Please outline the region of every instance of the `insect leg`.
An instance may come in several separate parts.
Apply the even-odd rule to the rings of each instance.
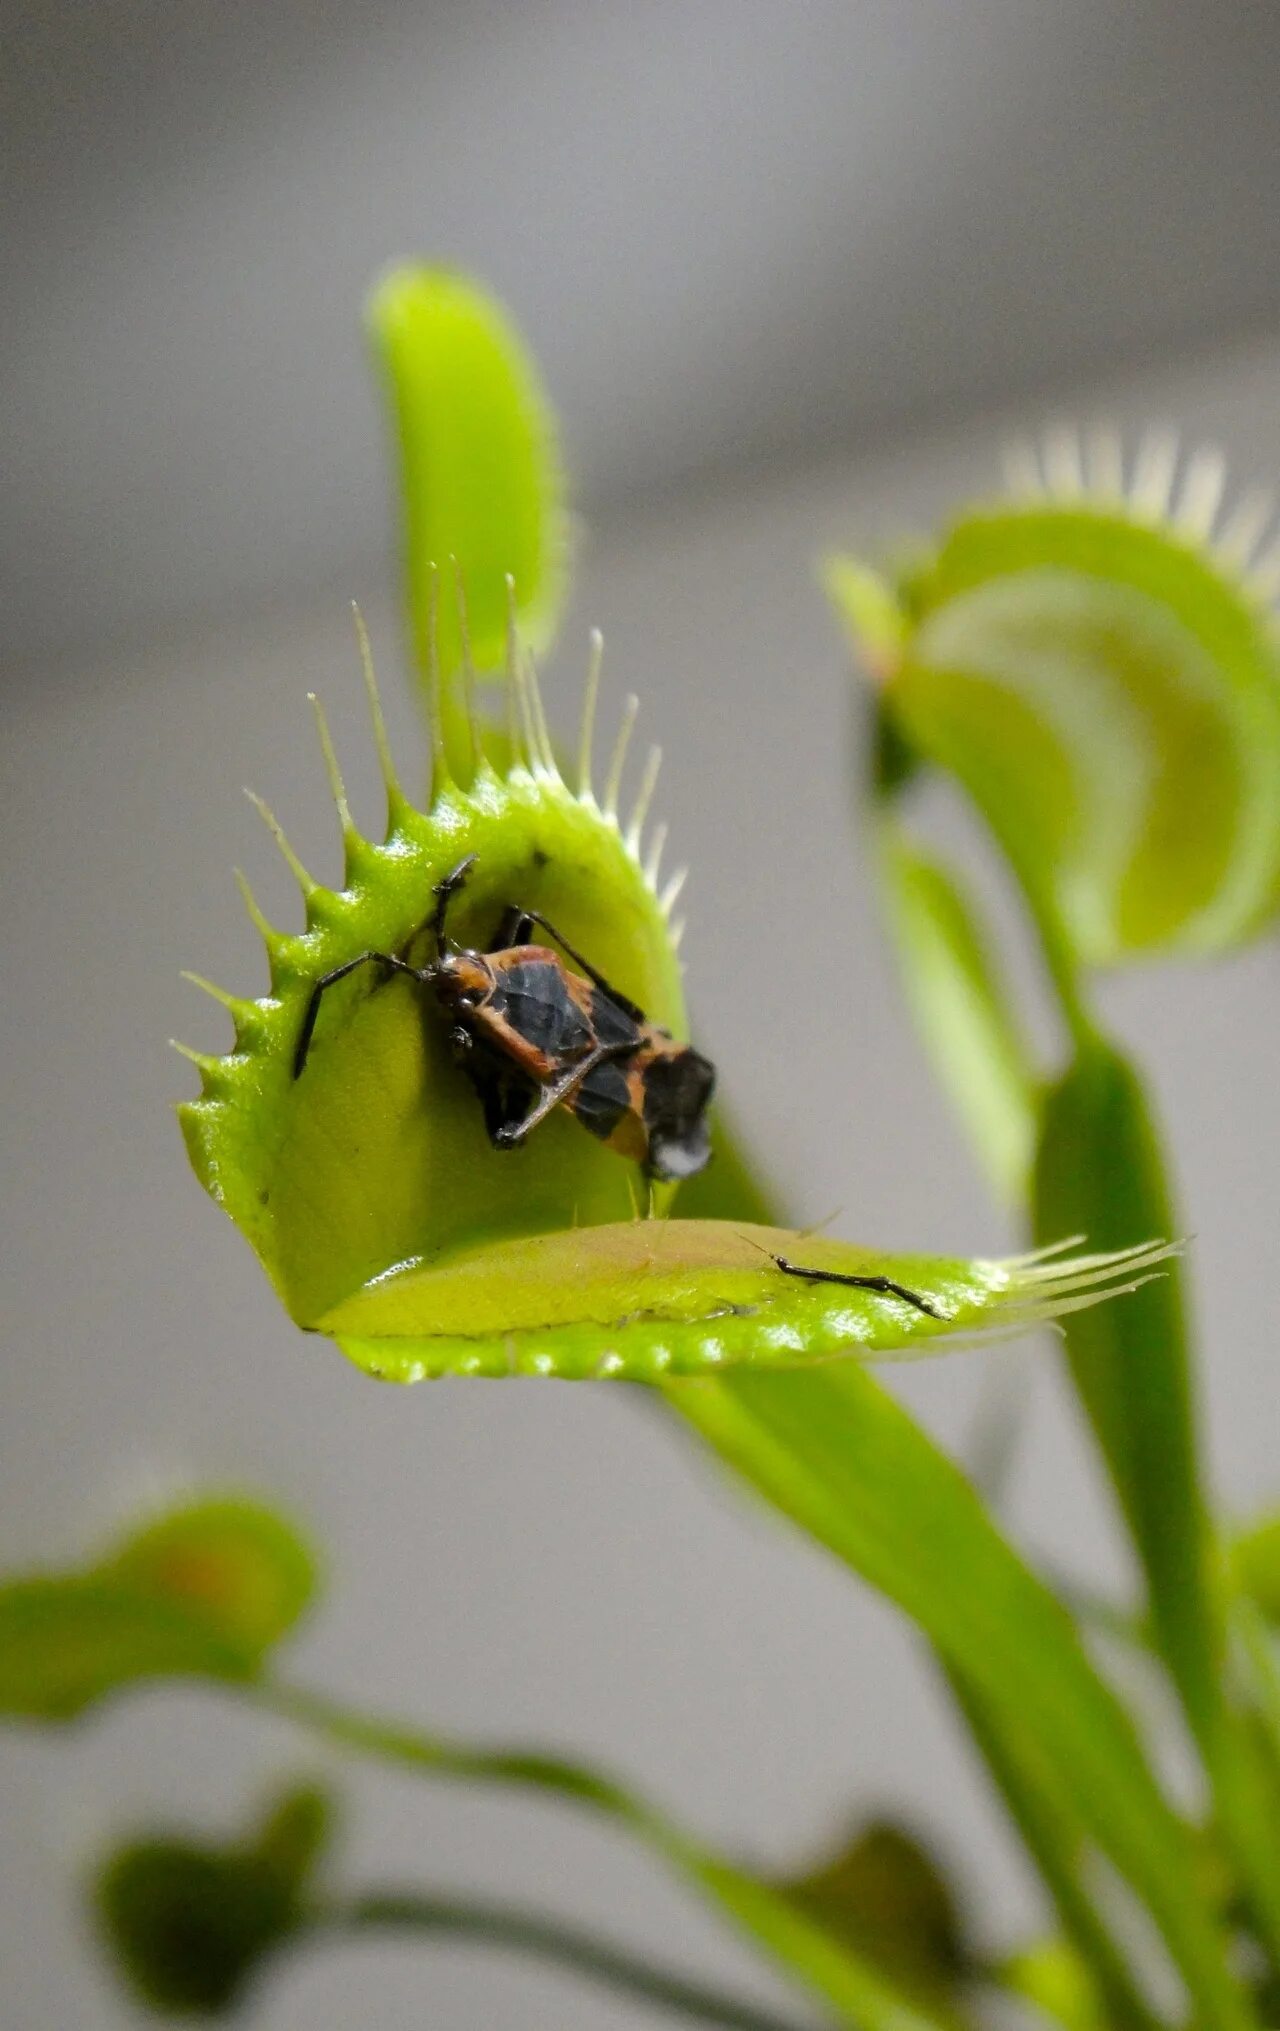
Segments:
[[[362,965],[375,962],[392,971],[403,973],[421,982],[428,977],[425,972],[390,954],[377,951],[368,951],[347,962],[316,981],[311,992],[295,1051],[292,1076],[297,1079],[304,1068],[317,1018],[321,999],[325,991]]]
[[[599,1045],[545,1088],[533,1108],[519,1121],[503,1125],[492,1138],[496,1147],[511,1148],[521,1144],[551,1111],[570,1097],[591,1073],[601,1065],[633,1054],[637,1047],[633,1040]]]
[[[455,894],[463,887],[478,856],[472,852],[434,886],[435,908],[430,923],[430,928],[435,938],[438,956],[443,954],[446,941],[446,917],[449,905]]]
[[[526,926],[536,924],[551,935],[590,980],[615,1003],[618,1008],[635,1022],[645,1024],[647,1019],[642,1009],[610,984],[606,978],[579,952],[568,941],[545,916],[536,911],[513,906],[508,914],[509,918]]]
[[[814,1282],[829,1283],[864,1289],[878,1293],[896,1295],[924,1314],[939,1320],[945,1320],[945,1315],[919,1294],[884,1276],[847,1274],[799,1265],[780,1255],[774,1255],[772,1259],[780,1270],[789,1275]]]
[[[504,911],[485,949],[488,953],[500,952],[528,942],[532,919],[527,911],[516,905],[509,905]]]

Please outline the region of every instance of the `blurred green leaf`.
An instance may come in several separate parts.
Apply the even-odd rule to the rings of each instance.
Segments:
[[[257,1673],[269,1648],[293,1626],[312,1596],[315,1575],[310,1554],[293,1529],[263,1505],[241,1498],[220,1497],[186,1505],[128,1535],[100,1561],[79,1571],[22,1576],[0,1584],[0,1714],[58,1720],[74,1717],[96,1701],[138,1680],[181,1675],[245,1682]]]
[[[834,583],[839,610],[914,746],[964,784],[1003,846],[1043,919],[1060,924],[1078,961],[1109,962],[1152,949],[1214,950],[1253,933],[1274,914],[1280,865],[1280,672],[1273,619],[1240,568],[1182,522],[1154,517],[1142,499],[1081,495],[967,512],[955,521],[931,560],[917,563],[910,578],[912,622],[889,668],[881,609],[849,594],[849,569]]]
[[[250,1676],[256,1660],[216,1630],[152,1597],[134,1595],[119,1585],[76,1575],[12,1580],[0,1586],[0,1715],[57,1720],[70,1719],[99,1699],[137,1681],[155,1677],[192,1676],[236,1680]]]
[[[323,1846],[329,1822],[329,1805],[323,1794],[308,1788],[285,1794],[247,1839],[222,1845],[174,1838],[144,1838],[120,1848],[104,1865],[93,1890],[93,1906],[102,1937],[139,1999],[165,2014],[223,2016],[235,2010],[264,1960],[294,1936],[304,1918],[304,1893]]]
[[[1233,1535],[1229,1547],[1229,1563],[1234,1581],[1273,1627],[1280,1627],[1280,1515],[1272,1510]]]
[[[1069,1791],[1082,1825],[1146,1901],[1201,2013],[1219,2031],[1251,2024],[1251,2010],[1226,1965],[1223,1944],[1198,1897],[1188,1836],[1159,1791],[1128,1716],[1092,1666],[1066,1613],[1002,1538],[964,1477],[860,1365],[844,1364],[787,1375],[748,1374],[669,1383],[667,1400],[764,1495],[913,1617],[947,1662],[1027,1739],[1046,1772]]]
[[[944,1662],[943,1671],[977,1748],[1017,1830],[1054,1903],[1065,1936],[1059,1952],[1070,1966],[1073,1990],[1088,1998],[1087,2020],[1115,2031],[1158,2031],[1158,2019],[1143,1996],[1123,1938],[1116,1935],[1108,1900],[1098,1897],[1090,1865],[1094,1856],[1070,1786],[1014,1712],[998,1707],[958,1671]],[[1198,1862],[1197,1830],[1192,1830],[1193,1859]]]
[[[886,820],[881,837],[880,868],[888,922],[897,946],[909,1003],[936,1072],[965,1125],[997,1191],[1007,1200],[1020,1203],[1029,1178],[1037,1128],[1038,1094],[1030,1053],[1013,1016],[1007,991],[972,907],[954,876],[917,849]]]
[[[874,683],[886,683],[894,676],[908,645],[911,620],[892,580],[860,559],[835,554],[824,562],[821,575],[826,593],[856,645],[862,663]]]
[[[1153,1638],[1170,1671],[1210,1779],[1217,1808],[1264,1933],[1280,1954],[1280,1849],[1274,1836],[1275,1795],[1253,1734],[1230,1713],[1223,1700],[1224,1629],[1197,1452],[1186,1308],[1181,1267],[1175,1259],[1131,1297],[1123,1313],[1105,1321],[1075,1314],[1065,1322],[1069,1366],[1144,1568]],[[1170,1233],[1175,1225],[1158,1135],[1137,1072],[1111,1045],[1096,1037],[1079,1041],[1074,1063],[1046,1098],[1033,1194],[1034,1229],[1039,1237],[1073,1230],[1112,1247],[1154,1218]]]
[[[98,1577],[117,1580],[126,1588],[181,1606],[248,1654],[262,1654],[289,1632],[310,1604],[317,1584],[314,1557],[295,1530],[272,1509],[240,1497],[213,1497],[165,1513],[135,1530],[97,1569]]]
[[[1087,1972],[1071,1948],[1062,1940],[1051,1938],[1033,1943],[1006,1958],[997,1972],[1002,1986],[1033,2005],[1042,2014],[1071,2031],[1114,2031],[1099,2005]]]
[[[1195,1431],[1182,1268],[1176,1259],[1109,1316],[1079,1314],[1064,1325],[1071,1374],[1126,1516],[1145,1571],[1155,1634],[1198,1733],[1210,1726],[1218,1706],[1221,1633],[1211,1591],[1211,1556]],[[1145,1223],[1157,1219],[1162,1233],[1177,1232],[1157,1134],[1138,1075],[1121,1054],[1101,1039],[1085,1046],[1046,1097],[1033,1187],[1033,1228],[1042,1241],[1068,1233],[1088,1234],[1090,1245],[1114,1247],[1149,1230]]]
[[[959,2012],[964,1981],[975,1969],[956,1899],[936,1860],[913,1835],[894,1822],[880,1820],[857,1828],[846,1842],[812,1868],[779,1884],[790,1898],[828,1930],[886,1972],[905,1989],[945,2015]]]
[[[566,586],[568,541],[555,425],[533,359],[499,304],[472,281],[444,270],[408,264],[391,272],[373,293],[368,310],[369,327],[386,388],[399,457],[407,581],[419,667],[428,672],[434,571],[449,573],[455,559],[465,584],[472,650],[480,672],[499,670],[505,658],[508,610],[507,577],[513,578],[520,633],[536,653],[546,648],[554,634]],[[461,641],[454,601],[439,602],[439,658],[445,678],[460,664]]]

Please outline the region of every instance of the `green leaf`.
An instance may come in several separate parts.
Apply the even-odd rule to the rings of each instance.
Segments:
[[[130,1594],[119,1586],[77,1575],[11,1580],[0,1587],[0,1715],[54,1720],[70,1719],[107,1695],[143,1679],[176,1676],[236,1679],[251,1675],[255,1661],[217,1631],[160,1601]]]
[[[965,784],[1044,917],[1059,922],[1077,959],[1097,964],[1156,949],[1213,951],[1254,933],[1274,915],[1280,866],[1280,677],[1274,623],[1258,588],[1243,574],[1228,531],[1216,550],[1193,512],[1208,498],[1209,467],[1190,461],[1176,518],[1167,517],[1149,453],[1128,500],[1109,487],[1090,495],[1064,475],[1059,497],[964,513],[909,578],[910,631],[880,694],[920,751]],[[842,611],[857,640],[867,637],[866,608],[843,598]],[[884,629],[871,628],[868,653],[874,671],[884,678]]]
[[[1197,2006],[1218,2031],[1251,2024],[1251,2013],[1225,1963],[1222,1945],[1199,1900],[1188,1836],[1156,1785],[1128,1716],[1091,1665],[1071,1620],[1000,1535],[968,1482],[861,1366],[846,1363],[789,1375],[745,1374],[667,1384],[668,1401],[764,1495],[909,1614],[964,1680],[1025,1735],[1041,1762],[1070,1791],[1083,1826],[1147,1903]]]
[[[99,1700],[143,1679],[179,1676],[243,1682],[256,1676],[269,1649],[291,1628],[311,1598],[314,1580],[311,1556],[295,1533],[268,1509],[239,1497],[193,1503],[149,1523],[114,1547],[102,1560],[79,1571],[23,1576],[0,1585],[0,1714],[52,1720],[71,1719]]]
[[[967,1940],[956,1897],[937,1861],[914,1835],[892,1821],[877,1820],[858,1827],[837,1849],[802,1874],[785,1880],[779,1887],[831,1933],[841,1939],[927,2005],[945,2015],[957,2010],[966,1980],[975,1972],[976,1960]]]
[[[1271,1511],[1256,1519],[1231,1537],[1229,1549],[1229,1563],[1234,1582],[1273,1626],[1280,1627],[1280,1514]]]
[[[1266,1782],[1254,1740],[1227,1712],[1222,1697],[1224,1634],[1198,1458],[1185,1301],[1177,1262],[1135,1295],[1132,1308],[1107,1320],[1072,1317],[1066,1329],[1071,1372],[1138,1551],[1146,1579],[1152,1634],[1173,1678],[1213,1787],[1215,1804],[1273,1951],[1280,1954],[1280,1864]],[[1138,1076],[1124,1058],[1101,1038],[1078,1035],[1076,1060],[1046,1098],[1033,1192],[1035,1233],[1084,1232],[1096,1246],[1120,1247],[1154,1218],[1168,1234],[1175,1225],[1159,1140]]]
[[[449,1374],[505,1378],[518,1374],[645,1381],[730,1368],[795,1368],[847,1353],[864,1359],[907,1358],[946,1350],[949,1340],[1018,1332],[1074,1306],[1126,1293],[1166,1252],[1160,1244],[1116,1255],[996,1262],[881,1255],[839,1240],[737,1222],[675,1220],[623,1222],[497,1242],[399,1265],[316,1322],[359,1365],[384,1380],[410,1382]],[[900,1290],[847,1287],[849,1277],[892,1281]],[[783,1273],[777,1256],[818,1274],[818,1281]]]
[[[137,1529],[97,1569],[99,1576],[182,1607],[250,1656],[263,1655],[295,1625],[314,1597],[316,1578],[314,1558],[295,1531],[272,1510],[243,1498],[214,1497],[165,1513]]]
[[[879,683],[889,680],[895,673],[908,646],[911,622],[898,590],[890,579],[859,559],[837,555],[825,560],[821,575],[827,595],[854,640],[863,664],[871,678]]]
[[[500,671],[506,658],[507,578],[513,579],[520,630],[537,653],[547,648],[554,633],[566,587],[567,537],[555,426],[533,359],[498,303],[472,281],[443,270],[411,265],[394,269],[373,293],[368,310],[369,327],[387,393],[399,459],[407,580],[419,666],[430,671],[435,570],[447,571],[455,559],[465,584],[472,652],[479,671]],[[462,646],[457,614],[448,600],[440,613],[439,660],[445,677],[459,665]]]
[[[1211,1556],[1195,1434],[1182,1271],[1174,1260],[1120,1312],[1072,1319],[1065,1329],[1071,1373],[1137,1546],[1146,1576],[1154,1631],[1194,1724],[1203,1733],[1217,1708],[1221,1638],[1211,1587]],[[1165,1233],[1175,1231],[1175,1219],[1151,1113],[1135,1070],[1112,1046],[1100,1040],[1084,1048],[1046,1098],[1034,1180],[1033,1224],[1037,1236],[1083,1231],[1096,1246],[1121,1247],[1158,1218]]]
[[[1007,1708],[998,1709],[957,1670],[944,1662],[943,1670],[957,1705],[1015,1826],[1056,1907],[1066,1941],[1062,1949],[1070,1964],[1073,1991],[1088,1998],[1087,2020],[1111,2031],[1157,2031],[1157,2018],[1141,1994],[1124,1945],[1115,1937],[1090,1881],[1092,1853],[1070,1783],[1055,1766],[1047,1762],[1036,1739]]]
[[[1066,2027],[1068,2031],[1114,2031],[1101,2010],[1087,1972],[1071,1948],[1062,1940],[1050,1938],[1033,1943],[1009,1956],[999,1968],[1000,1983],[1012,1994],[1023,1998],[1051,2020]]]
[[[140,2000],[160,2013],[223,2016],[234,2011],[265,1960],[293,1937],[305,1920],[304,1892],[324,1846],[330,1816],[325,1796],[309,1788],[284,1795],[247,1839],[223,1845],[175,1838],[149,1838],[128,1843],[107,1860],[93,1889],[93,1907],[104,1942]],[[308,1830],[304,1844],[281,1842],[282,1829]]]
[[[881,837],[880,869],[887,918],[896,942],[911,1010],[937,1074],[966,1127],[997,1191],[1006,1199],[1019,1203],[1026,1192],[1037,1131],[1038,1095],[1030,1053],[1011,1012],[1008,996],[988,943],[955,876],[912,846],[896,828],[886,824]]]

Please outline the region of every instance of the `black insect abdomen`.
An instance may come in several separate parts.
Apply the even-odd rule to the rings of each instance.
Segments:
[[[714,1089],[715,1074],[711,1063],[690,1047],[651,1059],[644,1069],[644,1119],[651,1128],[664,1128],[675,1134],[683,1133],[701,1119]]]
[[[622,1117],[629,1112],[631,1104],[630,1088],[625,1072],[617,1063],[607,1062],[595,1067],[578,1089],[573,1101],[573,1112],[580,1123],[601,1140],[608,1140]]]
[[[542,1053],[553,1062],[568,1061],[581,1055],[591,1044],[591,1031],[583,1014],[570,996],[561,969],[550,960],[515,964],[502,970],[486,1009],[505,1019],[515,1033],[533,1049]]]

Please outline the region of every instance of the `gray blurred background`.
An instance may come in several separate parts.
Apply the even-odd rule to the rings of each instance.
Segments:
[[[377,814],[346,601],[362,599],[402,742],[418,740],[401,668],[385,449],[358,324],[366,284],[391,259],[417,252],[477,270],[507,299],[545,364],[586,524],[574,610],[549,684],[562,724],[575,712],[587,624],[605,627],[615,700],[634,685],[668,757],[660,801],[693,872],[686,956],[698,1028],[793,1214],[883,1244],[990,1252],[1008,1241],[907,1031],[850,813],[856,743],[840,646],[813,581],[813,556],[837,540],[877,544],[994,482],[1001,439],[1044,420],[1170,421],[1225,448],[1240,482],[1280,475],[1280,14],[1223,0],[936,0],[618,5],[66,0],[10,13],[3,52],[3,701],[5,1350],[0,1375],[0,1553],[10,1567],[70,1555],[137,1502],[214,1478],[260,1486],[298,1510],[330,1552],[333,1594],[290,1660],[296,1676],[441,1728],[538,1739],[607,1761],[714,1838],[782,1868],[886,1803],[937,1835],[995,1940],[1041,1916],[1009,1838],[906,1628],[730,1485],[630,1392],[529,1383],[381,1391],[286,1325],[247,1249],[189,1178],[167,1105],[190,1088],[164,1037],[221,1045],[220,1021],[176,977],[183,964],[256,991],[261,962],[228,876],[241,859],[281,914],[290,902],[238,789],[262,789],[324,872],[336,867],[303,694],[326,696],[365,819]],[[1208,974],[1165,968],[1109,990],[1116,1029],[1144,1046],[1178,1144],[1205,1334],[1214,1476],[1237,1508],[1274,1492],[1276,1302],[1257,1270],[1275,1252],[1278,967],[1266,948]],[[229,1827],[275,1772],[325,1767],[306,1743],[192,1693],[135,1701],[72,1736],[0,1739],[0,2019],[8,2031],[133,2021],[102,1977],[75,1903],[85,1861],[111,1834],[163,1818]],[[618,1837],[552,1809],[351,1770],[343,1875],[530,1897],[763,1995],[781,1995],[736,1942]],[[465,1950],[382,1944],[327,1949],[279,1970],[252,2013],[261,2028],[637,2026],[658,2020],[553,1975]],[[1010,1511],[1026,1542],[1094,1582],[1123,1585],[1106,1506],[1045,1346],[927,1365],[894,1382],[957,1449],[992,1393],[1029,1391]],[[749,975],[743,944],[766,921],[775,965]]]

